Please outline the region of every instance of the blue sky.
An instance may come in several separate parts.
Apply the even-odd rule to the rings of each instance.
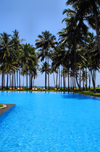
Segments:
[[[64,17],[62,14],[63,9],[66,8],[65,1],[66,3],[66,0],[60,1],[62,0],[8,0],[1,0],[0,5],[0,18],[2,22],[1,21],[0,30],[1,34],[3,31],[8,33],[11,34],[13,30],[17,29],[18,30],[20,34],[20,38],[25,38],[27,43],[29,43],[33,45],[35,45],[35,41],[38,35],[41,34],[42,31],[48,30],[55,35],[58,31],[58,29],[62,28],[65,26],[61,22]]]
[[[65,24],[61,22],[64,17],[64,15],[62,15],[63,10],[68,7],[65,5],[66,1],[66,0],[24,0],[0,0],[0,22],[1,20],[0,29],[0,33],[7,32],[8,34],[12,34],[12,30],[13,32],[16,28],[18,30],[20,35],[20,39],[25,37],[26,41],[22,43],[29,43],[34,46],[35,46],[35,40],[36,40],[38,35],[42,33],[41,32],[46,30],[51,31],[49,32],[53,34],[58,38],[57,32],[60,31],[58,30],[65,27]],[[35,81],[35,85],[39,86],[43,86],[44,84],[44,75],[41,75],[39,72],[38,74],[39,76],[37,77]],[[54,85],[53,84],[52,74],[50,77],[50,85]],[[99,81],[99,77],[97,74],[97,81]]]

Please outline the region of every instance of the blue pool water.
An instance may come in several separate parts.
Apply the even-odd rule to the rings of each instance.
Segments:
[[[85,96],[71,93],[61,93],[37,92],[0,92],[0,103],[9,103],[16,104],[15,108],[5,115],[5,118],[2,114],[0,117],[0,152],[100,152],[100,99]],[[4,119],[1,118],[4,117]]]

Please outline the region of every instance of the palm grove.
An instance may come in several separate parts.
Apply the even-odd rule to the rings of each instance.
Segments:
[[[95,84],[96,76],[96,71],[99,71],[100,47],[100,30],[99,26],[100,22],[100,4],[99,0],[81,0],[83,1],[77,0],[67,0],[66,5],[71,5],[73,9],[64,9],[63,14],[67,14],[66,15],[62,22],[65,22],[66,27],[62,29],[58,32],[60,40],[56,41],[56,37],[49,32],[50,31],[45,31],[40,34],[36,40],[35,47],[34,47],[29,44],[24,44],[20,43],[25,39],[19,40],[19,34],[17,30],[13,31],[13,35],[12,36],[5,33],[1,34],[0,39],[0,67],[2,87],[6,87],[8,90],[8,86],[15,87],[21,86],[21,80],[20,75],[23,75],[23,87],[24,85],[24,75],[26,78],[26,88],[29,85],[30,90],[34,84],[34,80],[37,75],[38,69],[41,73],[45,73],[45,88],[50,87],[49,76],[52,72],[53,74],[54,86],[62,88],[62,86],[65,90],[66,84],[66,77],[68,80],[68,91],[70,87],[74,89],[77,85],[80,90],[83,86],[83,90],[89,88],[90,90],[90,83],[91,81],[95,92],[96,92]],[[96,36],[90,32],[89,27],[96,31]],[[42,66],[40,68],[38,65],[39,60],[42,62]],[[86,23],[86,22],[88,22],[89,28]],[[56,74],[55,78],[54,72]]]

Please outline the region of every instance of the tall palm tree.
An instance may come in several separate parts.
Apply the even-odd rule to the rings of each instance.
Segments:
[[[77,22],[77,28],[75,29],[81,28],[83,34],[84,36],[86,49],[87,47],[86,39],[87,33],[87,28],[85,24],[84,20],[87,20],[89,24],[90,24],[93,29],[96,29],[98,43],[99,57],[100,55],[100,48],[99,35],[98,33],[99,29],[99,25],[98,27],[100,18],[99,13],[100,15],[99,10],[100,12],[99,8],[99,4],[100,5],[98,1],[99,0],[91,0],[91,3],[89,0],[85,1],[87,0],[80,1],[76,0],[67,0],[66,4],[68,5],[71,4],[73,6],[74,10],[66,9],[65,9],[63,13],[67,13],[67,15],[71,15],[72,19],[70,20],[71,22],[74,16],[74,21]],[[94,88],[94,92],[96,92],[95,87],[95,83],[93,77],[92,78],[92,80]],[[87,53],[90,64],[90,68],[92,66],[91,65],[89,54],[87,49]],[[67,21],[66,17],[64,20]],[[70,23],[73,25],[74,22]],[[91,75],[92,75],[92,71],[91,71]],[[92,70],[91,68],[89,69]]]
[[[66,28],[64,29],[60,32],[59,33],[60,38],[61,40],[61,44],[68,44],[69,47],[68,50],[69,48],[74,57],[73,60],[74,60],[73,67],[74,65],[73,70],[75,71],[76,75],[76,81],[79,88],[80,88],[80,86],[77,79],[77,71],[76,73],[77,69],[76,64],[77,57],[76,55],[77,45],[82,43],[82,34],[80,29],[78,27],[77,29],[77,24],[74,20],[74,19],[73,15],[71,18],[67,18],[66,21]],[[72,26],[72,21],[71,21],[72,19],[73,17],[73,22],[74,22]]]
[[[38,60],[35,53],[35,48],[31,45],[26,43],[24,46],[23,51],[20,58],[21,67],[21,69],[22,67],[21,72],[23,75],[23,77],[25,73],[26,74],[28,75],[29,73],[30,78],[29,76],[30,80],[29,78],[30,81],[29,84],[29,88],[32,89],[32,79],[34,75],[34,79],[37,74],[38,64]]]
[[[90,0],[92,1],[88,0],[81,0],[83,1],[75,0],[67,0],[66,4],[68,5],[72,5],[72,6],[76,11],[77,9],[77,19],[78,17],[78,20],[80,15],[80,19],[81,21],[84,16],[85,20],[87,20],[89,24],[90,24],[93,29],[96,29],[97,38],[98,44],[99,58],[100,56],[100,47],[99,32],[100,17],[99,13],[100,15],[100,8],[99,10],[100,6],[100,2],[97,0]]]
[[[4,74],[5,64],[8,56],[13,56],[14,55],[14,51],[12,45],[13,47],[13,43],[10,38],[12,36],[7,34],[8,33],[3,32],[3,34],[0,34],[1,38],[0,36],[0,59],[1,63],[0,63],[2,67],[2,91],[3,89]]]
[[[13,34],[12,38],[13,44],[13,48],[15,51],[16,55],[16,59],[15,59],[17,62],[16,66],[17,68],[17,87],[18,85],[18,70],[19,72],[19,87],[20,85],[20,66],[21,68],[20,60],[19,59],[22,53],[23,45],[21,42],[26,40],[23,38],[24,39],[19,39],[19,31],[16,30],[16,28],[13,32],[12,30]],[[15,76],[15,72],[14,70],[14,74]]]
[[[41,59],[42,62],[45,58],[45,63],[46,61],[49,65],[49,61],[50,53],[49,52],[50,48],[55,48],[55,44],[57,44],[56,40],[55,42],[56,39],[57,38],[48,31],[44,31],[43,33],[42,31],[42,35],[38,35],[38,38],[40,39],[36,39],[36,44],[35,42],[36,48],[36,49],[40,48],[38,51],[38,58],[42,58]],[[49,71],[48,73],[48,90],[49,88]]]

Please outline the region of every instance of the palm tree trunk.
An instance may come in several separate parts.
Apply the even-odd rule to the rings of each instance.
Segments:
[[[30,79],[30,91],[32,88],[32,77],[31,73],[29,77]]]
[[[4,80],[3,85],[5,88],[5,72],[4,75]]]
[[[76,81],[79,88],[80,91],[81,89],[77,79],[77,75],[76,64],[76,49],[75,47],[74,53],[75,65],[76,78]]]
[[[49,89],[49,71],[48,73],[48,91]]]
[[[90,80],[90,73],[89,73],[89,90],[90,90],[90,82],[92,81]],[[90,71],[89,71],[90,72]]]
[[[24,86],[24,73],[23,75],[23,88]]]
[[[8,71],[7,73],[7,91],[8,89]]]
[[[57,69],[56,78],[56,88],[58,88],[58,71]]]
[[[29,90],[30,88],[30,73],[29,75]]]
[[[13,87],[13,70],[12,72],[12,89]]]
[[[64,92],[65,90],[65,80],[64,69],[63,71],[63,80]]]
[[[49,56],[48,58],[48,91],[49,89]]]
[[[26,86],[28,90],[28,74],[26,74]]]
[[[11,86],[11,73],[10,75],[10,88]]]
[[[62,88],[62,75],[61,77],[61,90]]]
[[[59,89],[60,87],[60,65],[59,67]]]
[[[87,66],[86,68],[86,92],[87,90]]]
[[[45,90],[46,88],[46,70],[45,72]]]
[[[20,86],[20,68],[19,70],[19,88]]]
[[[16,71],[14,71],[14,85],[16,89]]]
[[[93,71],[93,72],[94,84],[95,85],[96,73],[94,68]]]
[[[94,94],[95,92],[96,94],[95,83],[94,79],[93,74],[91,69],[91,73],[92,81],[94,90]]]
[[[3,89],[4,85],[3,87],[4,75],[4,62],[3,60],[3,64],[2,75],[2,91]]]
[[[31,91],[32,89],[32,78],[33,78],[31,74]]]
[[[18,69],[17,71],[17,88],[18,86]]]
[[[68,94],[69,92],[69,50],[68,52]]]
[[[54,86],[55,88],[55,82],[54,71],[53,74]]]
[[[81,68],[80,71],[80,79],[79,77],[80,81],[79,79],[80,83],[79,81],[80,85],[80,89],[81,87]]]
[[[83,69],[83,91],[84,89],[84,67]]]
[[[33,76],[32,80],[33,78],[32,83],[32,88],[34,85],[34,80],[35,78]]]
[[[86,42],[86,38],[85,40],[85,45],[87,52],[88,60],[89,58],[90,69],[92,80],[94,91],[95,94],[96,92],[94,79],[92,74],[92,70],[91,66],[92,68],[91,63],[88,51]]]

